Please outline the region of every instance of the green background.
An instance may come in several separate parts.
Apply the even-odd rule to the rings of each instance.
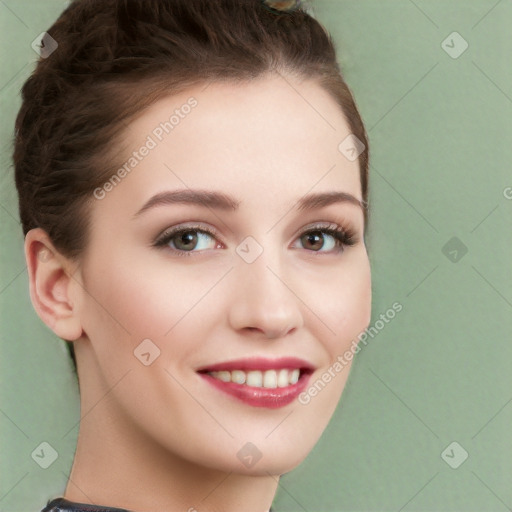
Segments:
[[[367,238],[373,277],[372,326],[395,301],[404,307],[358,354],[339,407],[323,438],[302,465],[282,479],[274,504],[275,511],[506,511],[512,508],[512,378],[510,368],[512,360],[512,198],[512,169],[512,37],[512,0],[314,0],[315,15],[335,37],[341,63],[369,131],[371,147],[370,226]],[[63,493],[73,458],[80,415],[77,385],[64,345],[40,322],[31,305],[12,175],[11,142],[14,119],[20,103],[19,90],[38,58],[30,46],[33,40],[51,25],[67,1],[1,0],[0,4],[2,72],[0,78],[1,139],[0,210],[0,309],[1,313],[0,408],[0,510],[7,512],[38,512],[48,499]],[[58,451],[58,459],[47,469],[40,468],[30,455],[45,440]],[[455,465],[464,449],[469,457],[455,470],[440,455],[453,441],[459,444],[444,458]]]

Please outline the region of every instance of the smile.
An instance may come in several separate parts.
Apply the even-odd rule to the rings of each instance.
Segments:
[[[289,404],[294,401],[305,388],[310,376],[314,369],[309,363],[295,358],[284,358],[277,360],[255,359],[234,361],[227,363],[222,363],[198,370],[199,375],[216,389],[254,407],[279,408]]]

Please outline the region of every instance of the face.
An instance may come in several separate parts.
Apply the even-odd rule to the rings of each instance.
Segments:
[[[131,124],[123,140],[127,166],[92,197],[90,241],[77,274],[76,304],[85,336],[77,342],[82,398],[94,387],[98,397],[109,392],[113,414],[138,435],[140,441],[159,445],[172,456],[206,467],[249,474],[281,474],[295,467],[310,451],[336,408],[352,362],[338,363],[370,321],[371,287],[369,262],[363,238],[364,222],[358,161],[349,161],[337,147],[351,133],[337,104],[315,83],[265,77],[246,84],[210,84],[156,102]],[[315,194],[331,194],[331,200],[311,200]],[[335,202],[332,193],[341,193]]]

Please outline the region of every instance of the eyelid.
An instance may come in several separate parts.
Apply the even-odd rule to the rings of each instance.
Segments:
[[[331,221],[317,221],[312,223],[307,224],[298,230],[295,236],[314,230],[319,229],[337,229],[342,228],[345,230],[349,230],[349,227],[342,224]]]
[[[330,220],[322,221],[316,221],[307,224],[295,232],[293,240],[297,238],[297,237],[309,232],[319,230],[335,230],[340,231],[340,230],[354,238],[358,241],[361,237],[359,233],[360,231],[357,225],[353,222],[347,219],[340,219],[337,221]]]

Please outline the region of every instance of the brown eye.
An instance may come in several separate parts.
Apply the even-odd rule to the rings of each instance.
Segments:
[[[184,231],[179,233],[173,237],[174,244],[177,250],[188,250],[194,247],[197,243],[198,237],[195,231]]]
[[[187,227],[169,229],[165,232],[155,241],[154,246],[162,248],[166,247],[174,253],[178,255],[189,255],[209,249],[215,248],[217,244],[216,237],[214,233],[203,227]]]
[[[324,243],[324,238],[319,230],[302,235],[301,240],[303,245],[306,249],[317,250],[321,248]]]
[[[301,244],[304,249],[321,254],[330,254],[343,252],[346,247],[355,245],[358,241],[357,235],[351,230],[340,227],[324,227],[320,226],[317,228],[309,229],[302,234],[299,238]]]

